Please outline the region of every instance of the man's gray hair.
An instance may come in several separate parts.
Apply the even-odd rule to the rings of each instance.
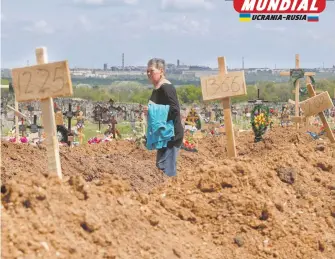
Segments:
[[[160,58],[153,58],[148,61],[148,65],[146,66],[151,67],[155,67],[157,69],[162,69],[164,74],[165,74],[165,60]]]

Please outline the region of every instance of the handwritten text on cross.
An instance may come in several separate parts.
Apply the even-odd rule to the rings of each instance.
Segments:
[[[322,112],[327,109],[333,108],[333,104],[328,92],[324,92],[320,94],[310,98],[300,103],[300,106],[306,117],[308,116],[312,116],[316,115],[321,112]]]
[[[72,87],[71,83],[69,67],[67,61],[58,62],[45,64],[21,68],[12,69],[13,85],[15,89],[16,97],[18,101],[26,101],[38,99],[42,99],[50,97],[54,97],[67,96],[72,95]]]
[[[222,99],[226,97],[230,97],[237,96],[246,95],[247,91],[246,92],[246,87],[244,73],[242,70],[237,72],[230,72],[225,75],[217,75],[213,76],[201,77],[201,83],[203,99],[205,101]]]

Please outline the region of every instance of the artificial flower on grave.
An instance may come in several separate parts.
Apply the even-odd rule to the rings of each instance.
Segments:
[[[29,141],[30,140],[26,137],[20,137],[19,142],[20,143],[28,143]],[[14,137],[10,137],[9,140],[9,142],[14,143],[16,142],[16,138]]]
[[[102,140],[102,139],[95,137],[88,140],[89,145],[90,144],[99,144]]]
[[[21,143],[28,143],[29,141],[30,140],[26,137],[21,137],[20,139]]]
[[[266,106],[261,104],[257,104],[254,108],[251,113],[251,123],[255,136],[255,142],[259,142],[263,139],[262,137],[263,135],[271,124],[272,123],[269,114],[269,108]]]
[[[195,141],[191,132],[190,131],[186,131],[184,137],[183,143],[182,145],[182,149],[189,151],[195,152],[196,150],[196,146]]]

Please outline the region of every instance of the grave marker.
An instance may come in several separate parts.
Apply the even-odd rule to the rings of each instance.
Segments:
[[[102,113],[102,106],[99,104],[97,104],[94,108],[93,112],[94,116],[94,120],[98,122],[98,124],[99,130],[96,132],[101,133],[101,129]]]
[[[36,55],[37,65],[13,69],[12,72],[13,84],[17,101],[29,101],[39,99],[41,103],[42,117],[43,123],[47,137],[46,140],[48,163],[48,172],[56,175],[61,179],[62,175],[59,152],[59,145],[57,137],[53,101],[53,97],[66,96],[72,95],[73,91],[68,62],[64,61],[52,63],[48,63],[47,51],[46,48],[36,48]]]
[[[28,119],[27,116],[20,112],[19,110],[8,105],[7,106],[8,108],[14,112],[15,118],[15,141],[18,142],[19,140],[19,133],[20,131],[23,132],[27,130],[24,127],[24,125],[18,125],[18,121],[20,117],[23,121],[23,118]],[[16,101],[15,104],[17,107],[18,109],[18,104]]]
[[[72,105],[70,102],[68,105],[68,111],[63,113],[63,115],[65,115],[67,117],[68,121],[68,144],[70,147],[73,141],[74,141],[74,137],[72,131],[72,125],[71,123],[73,116],[74,118],[75,112],[72,111]]]
[[[200,118],[198,114],[196,112],[194,108],[191,108],[191,109],[188,114],[185,120],[185,125],[188,125],[196,127],[198,129],[200,129],[201,127],[199,128],[199,123],[201,126]]]
[[[80,109],[79,111],[79,107],[77,107],[77,117],[76,115],[77,122],[76,126],[77,128],[79,139],[79,143],[82,144],[84,135],[83,133],[84,123],[84,118],[83,113]]]
[[[65,115],[67,117],[68,121],[68,131],[71,132],[72,125],[71,123],[72,119],[74,116],[74,112],[72,110],[72,105],[70,102],[68,105],[68,111],[63,113],[63,115]]]
[[[206,77],[201,77],[201,84],[203,96],[203,101],[221,100],[223,105],[224,113],[225,128],[226,132],[227,140],[227,149],[229,157],[235,157],[237,156],[233,126],[231,112],[231,102],[230,97],[237,96],[246,95],[247,93],[244,74],[244,71],[227,73],[227,70],[224,57],[218,57],[219,71],[219,75]]]
[[[29,128],[31,133],[38,133],[38,141],[40,144],[41,140],[41,130],[43,127],[39,125],[37,125],[37,115],[34,115],[33,121],[34,122],[30,125],[26,127]],[[31,141],[34,142],[34,139],[37,139],[35,138],[32,138]]]
[[[40,131],[38,130],[43,128],[44,127],[37,125],[37,115],[34,115],[33,123],[26,128],[29,128],[31,133],[36,133]]]
[[[21,133],[22,137],[25,137],[26,127],[24,120],[24,118],[21,118],[21,124],[19,126],[19,130]]]
[[[26,101],[30,101],[38,99],[45,99],[52,97],[68,96],[73,94],[72,87],[71,78],[70,78],[68,62],[64,61],[51,63],[47,63],[47,58],[43,58],[46,56],[46,49],[41,48],[36,50],[36,53],[38,65],[21,68],[12,69],[13,86],[14,86],[16,98],[18,102]]]
[[[327,121],[323,111],[330,108],[334,107],[334,106],[328,92],[324,92],[320,94],[316,95],[312,85],[311,84],[307,84],[307,88],[310,98],[300,103],[301,108],[303,111],[306,117],[310,116],[319,115],[320,118],[323,124],[323,125],[328,137],[332,143],[335,143],[335,139],[332,131]]]
[[[255,100],[248,100],[248,103],[261,104],[266,103],[269,101],[260,98],[260,90],[258,87],[257,92],[257,99]]]
[[[333,104],[331,100],[328,92],[323,92],[323,93],[316,95],[312,95],[312,97],[300,103],[300,106],[303,111],[305,116],[307,117],[312,116],[314,116],[322,112],[327,109],[333,108]]]
[[[308,83],[310,82],[309,77],[310,76],[315,76],[315,73],[313,72],[305,72],[301,69],[300,68],[300,58],[299,54],[296,54],[295,57],[295,69],[292,69],[288,72],[280,72],[280,76],[288,76],[297,78],[305,76],[307,76],[307,78],[306,82]],[[295,83],[295,117],[300,117],[299,107],[300,95],[300,83],[298,78]],[[299,123],[296,123],[297,130],[299,127]],[[299,121],[297,120],[299,119],[295,118],[296,121]]]
[[[219,123],[222,123],[222,118],[223,116],[222,111],[223,109],[218,107],[218,105],[216,105],[215,108],[212,109],[213,112],[214,110],[215,121],[219,121]]]

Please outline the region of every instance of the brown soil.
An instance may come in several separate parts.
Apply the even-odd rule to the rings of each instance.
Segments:
[[[64,179],[62,181],[46,175],[46,162],[45,149],[21,144],[2,143],[1,186],[2,214],[2,258],[334,258],[335,248],[335,145],[325,139],[315,141],[306,133],[297,132],[294,128],[283,128],[277,127],[268,133],[264,142],[253,144],[253,135],[249,132],[241,133],[237,140],[239,158],[227,158],[224,139],[216,137],[199,140],[199,153],[181,151],[178,166],[178,178],[168,179],[155,168],[155,153],[136,148],[132,143],[123,141],[72,148],[61,148],[61,156]]]

